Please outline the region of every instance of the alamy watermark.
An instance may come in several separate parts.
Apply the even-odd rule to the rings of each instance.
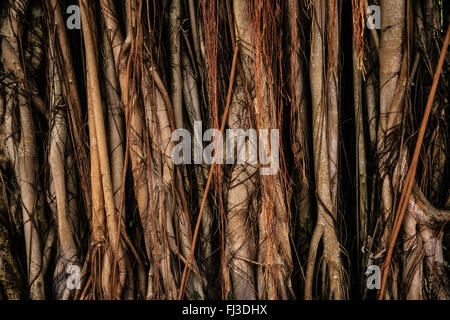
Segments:
[[[68,274],[68,276],[66,280],[66,284],[67,288],[71,290],[76,289],[80,289],[80,284],[81,270],[79,266],[73,264],[69,264],[66,269],[66,274]]]
[[[76,29],[79,30],[81,29],[81,20],[80,7],[77,5],[71,5],[67,7],[66,13],[70,15],[66,21],[66,27],[70,30]]]
[[[381,29],[381,13],[380,15],[381,10],[379,5],[368,5],[366,12],[367,16],[366,23],[367,28],[372,29]],[[66,25],[69,30],[73,30],[76,29],[81,30],[81,18],[80,9],[78,5],[71,5],[67,7],[66,12],[69,16],[66,21]]]
[[[380,15],[381,10],[379,5],[370,5],[369,7],[368,5],[366,12],[368,16],[367,15],[366,25],[368,29],[381,29],[381,13]]]
[[[194,135],[192,140],[191,133],[185,129],[177,129],[173,131],[171,138],[171,142],[178,142],[173,148],[171,156],[175,165],[184,164],[211,164],[214,162],[217,164],[247,164],[261,167],[260,172],[261,175],[273,175],[279,172],[279,129],[260,129],[257,131],[254,129],[242,130],[244,129],[227,129],[225,132],[225,140],[220,130],[216,129],[208,129],[202,134],[202,121],[194,121]],[[205,147],[203,147],[203,142],[211,142]]]
[[[381,285],[381,274],[380,267],[376,265],[368,265],[365,275],[367,276],[366,285],[369,290],[378,289],[376,290],[380,289]]]

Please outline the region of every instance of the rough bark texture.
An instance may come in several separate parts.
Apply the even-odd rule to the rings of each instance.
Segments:
[[[448,53],[440,51],[446,46],[448,3],[434,0],[328,0],[207,0],[43,1],[7,0],[0,2],[0,299],[311,299],[449,299],[448,226],[450,215],[448,126]],[[380,4],[381,29],[367,29],[368,6]],[[376,265],[382,268],[383,290],[371,290],[368,280]],[[79,12],[67,13],[68,5],[77,5]],[[217,133],[208,141],[205,131]],[[207,156],[214,157],[214,163],[205,162]]]

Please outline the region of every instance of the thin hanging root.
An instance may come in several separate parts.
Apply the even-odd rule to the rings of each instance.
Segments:
[[[40,110],[46,113],[46,109],[31,80],[29,82],[22,68],[24,61],[19,58],[18,53],[21,48],[20,41],[19,22],[28,7],[28,1],[9,1],[8,8],[10,16],[1,27],[0,33],[3,37],[1,41],[1,53],[5,67],[13,76],[19,90],[9,97],[17,100],[19,105],[21,136],[18,146],[18,152],[11,150],[13,159],[18,158],[14,163],[18,177],[22,199],[22,207],[23,227],[25,239],[29,293],[31,299],[41,300],[45,298],[44,269],[41,241],[40,227],[44,221],[42,209],[41,195],[38,185],[37,156],[34,125],[30,104],[25,97],[30,96]],[[26,94],[30,86],[31,90],[30,95]]]
[[[88,94],[92,94],[92,106],[94,117],[95,127],[89,129],[95,130],[97,139],[98,147],[100,169],[102,178],[103,194],[105,204],[106,220],[109,239],[111,244],[117,244],[120,240],[117,231],[117,225],[118,223],[115,210],[113,190],[111,178],[111,174],[108,151],[102,104],[98,74],[97,62],[92,33],[90,26],[93,22],[90,14],[88,5],[86,1],[81,1],[81,10],[83,25],[83,33],[85,42],[86,56],[87,56],[86,63],[87,73],[89,81]],[[113,252],[119,265],[119,272],[120,276],[119,285],[119,290],[115,291],[116,295],[112,298],[120,297],[122,289],[124,285],[127,274],[126,265],[126,258],[123,251],[123,247],[119,245],[118,252]]]
[[[102,44],[105,56],[105,62],[103,65],[103,71],[106,82],[104,86],[106,93],[106,98],[109,128],[108,135],[109,139],[108,139],[111,156],[112,181],[113,185],[115,207],[119,209],[121,201],[120,199],[124,192],[121,192],[122,188],[122,177],[124,169],[124,160],[125,156],[123,130],[124,126],[120,103],[120,91],[115,69],[114,58],[110,40],[106,31],[103,31]],[[122,208],[121,212],[125,211],[125,208]],[[126,219],[123,215],[121,219]]]
[[[226,278],[230,278],[229,283],[224,289],[225,294],[231,291],[235,299],[252,300],[257,298],[257,294],[254,273],[254,264],[252,261],[256,261],[256,241],[253,229],[254,229],[251,213],[251,202],[255,197],[256,191],[255,183],[257,170],[257,166],[235,164],[232,169],[228,186],[226,214],[225,251],[226,259],[223,263],[223,267]],[[238,129],[242,128],[247,129],[250,125],[250,118],[248,114],[242,76],[239,68],[229,115],[228,123],[228,127],[232,129]],[[246,143],[241,147],[250,150],[250,143]]]
[[[37,109],[48,119],[48,111],[39,94],[33,79],[28,78],[24,70],[23,59],[18,54],[21,50],[20,31],[19,22],[23,17],[26,11],[29,7],[29,0],[21,0],[17,1],[9,0],[8,3],[9,8],[8,9],[9,17],[5,21],[0,31],[0,35],[3,35],[0,45],[3,58],[7,69],[14,74],[18,83],[20,83],[22,90],[22,94],[31,97],[31,100]]]
[[[65,115],[63,88],[63,82],[61,77],[60,64],[55,62],[58,61],[56,41],[54,34],[49,34],[48,45],[49,70],[50,98],[50,145],[49,156],[50,172],[53,186],[52,199],[51,200],[56,202],[53,210],[57,228],[58,236],[58,251],[59,255],[57,263],[57,267],[54,274],[54,286],[56,290],[56,296],[60,299],[70,299],[74,292],[68,289],[66,285],[68,274],[66,273],[67,267],[80,266],[79,249],[76,242],[77,237],[81,235],[79,224],[75,221],[77,212],[78,211],[76,194],[77,194],[72,162],[72,151],[67,145],[68,141],[67,122]],[[53,20],[48,18],[47,24],[52,25]]]
[[[170,40],[170,53],[171,57],[172,79],[172,103],[174,110],[175,122],[176,128],[184,128],[182,104],[182,87],[181,60],[180,22],[181,18],[181,0],[172,0],[170,7],[170,32],[169,36]]]
[[[450,36],[450,24],[449,24],[445,39],[443,44],[433,80],[433,82],[427,102],[425,111],[422,120],[415,148],[403,186],[401,195],[395,216],[395,220],[389,243],[389,247],[382,266],[382,278],[381,287],[378,298],[379,300],[383,300],[386,285],[387,277],[389,273],[389,266],[396,240],[407,209],[409,200],[415,181],[415,176],[419,157],[432,106],[438,83],[449,44]]]
[[[336,148],[328,142],[326,133],[336,135],[334,122],[337,122],[336,110],[327,111],[326,105],[328,100],[337,101],[335,84],[331,84],[334,89],[326,93],[323,68],[325,62],[323,58],[323,38],[325,23],[325,1],[318,1],[315,5],[313,19],[311,47],[311,65],[310,76],[313,110],[313,133],[314,165],[316,180],[318,211],[318,217],[310,248],[306,274],[305,299],[312,299],[312,287],[315,259],[320,238],[323,242],[323,259],[322,288],[325,288],[326,275],[329,282],[329,298],[343,299],[347,296],[344,291],[345,283],[341,258],[341,248],[337,238],[335,222],[337,217],[337,187],[333,180],[337,178],[337,170],[338,156]],[[337,68],[336,61],[331,61],[333,73]],[[337,55],[337,48],[335,47],[332,52]],[[331,45],[336,46],[336,42],[331,41]],[[331,79],[336,76],[328,75]],[[328,275],[324,274],[326,269]]]
[[[103,193],[98,152],[98,146],[95,131],[91,131],[89,137],[91,178],[90,176],[92,199],[92,212],[90,224],[91,230],[91,236],[88,255],[83,267],[83,271],[91,264],[91,269],[100,269],[103,261],[92,254],[101,252],[100,248],[105,247],[106,237],[106,229],[104,211],[104,204]],[[98,272],[90,275],[90,279],[95,283],[99,283],[98,293],[93,287],[92,296],[96,296],[97,292],[101,298],[104,288],[106,293],[107,284],[104,287],[100,278],[102,273]],[[91,94],[88,94],[87,98],[88,102],[88,126],[91,128],[95,127],[93,111],[89,106],[92,105]],[[87,283],[81,296],[84,297],[84,292],[87,292]],[[89,79],[87,79],[87,84],[89,88]]]
[[[40,300],[45,298],[44,287],[42,257],[40,245],[39,233],[36,227],[39,213],[37,206],[39,196],[37,191],[36,180],[36,168],[35,164],[36,148],[33,127],[33,121],[30,108],[23,97],[19,95],[20,114],[22,133],[22,138],[19,147],[19,161],[20,181],[22,200],[22,209],[26,246],[30,292],[30,298]]]
[[[89,158],[86,146],[84,142],[87,140],[86,135],[82,126],[82,114],[81,105],[72,57],[71,50],[65,27],[65,22],[63,18],[60,4],[57,0],[45,1],[47,23],[48,27],[56,29],[56,37],[51,37],[52,44],[60,54],[60,57],[55,56],[54,62],[58,65],[59,72],[64,85],[63,92],[69,111],[68,121],[70,126],[70,133],[73,138],[76,162],[81,181],[80,185],[84,201],[84,206],[88,218],[90,218],[92,206],[89,188],[90,184],[89,171]]]
[[[210,169],[210,170],[207,182],[201,204],[197,220],[192,242],[191,251],[184,268],[182,276],[178,299],[180,300],[183,299],[184,292],[187,279],[189,275],[190,270],[192,261],[194,257],[195,250],[199,229],[201,224],[202,218],[209,190],[210,189],[215,166],[216,164],[214,159]],[[229,112],[231,102],[235,73],[239,47],[235,46],[231,70],[229,83],[226,104],[221,124],[220,131],[223,135],[227,121],[227,117]]]
[[[199,92],[193,69],[189,60],[186,54],[183,54],[182,60],[183,62],[183,97],[186,105],[186,109],[188,114],[191,127],[194,127],[194,121],[202,121],[200,109],[200,99]],[[212,211],[208,203],[206,203],[205,212],[202,221],[202,236],[201,243],[203,255],[204,258],[209,261],[212,254],[212,224],[213,222]],[[206,182],[207,170],[206,166],[202,165],[200,166],[195,166],[195,175],[197,183],[197,191],[199,206],[201,205],[201,199],[204,192],[204,187]],[[205,265],[204,270],[212,270],[211,265]]]
[[[355,118],[356,144],[356,159],[355,163],[356,171],[356,184],[357,188],[356,193],[356,198],[357,203],[356,207],[357,225],[357,244],[358,248],[366,247],[368,218],[368,209],[369,204],[368,200],[367,179],[367,164],[365,148],[366,144],[365,137],[363,115],[362,88],[362,76],[359,67],[360,62],[358,59],[357,52],[356,29],[353,34],[352,41],[354,51],[352,56],[353,60],[353,81]],[[358,249],[357,258],[358,262],[358,271],[361,264],[361,260],[359,257],[360,250]]]
[[[49,124],[52,128],[50,142],[49,160],[54,187],[56,200],[56,218],[58,229],[58,234],[60,258],[58,262],[58,269],[55,276],[59,278],[62,273],[62,283],[65,288],[66,285],[66,264],[79,265],[77,248],[74,241],[73,234],[76,234],[76,230],[71,230],[67,197],[65,159],[67,136],[65,119],[61,113],[59,103],[61,103],[60,99],[59,91],[61,83],[57,83],[60,77],[54,73],[52,77],[55,81],[54,85],[55,89],[52,106],[51,115],[52,123]],[[58,296],[67,298],[70,293],[66,291],[66,295],[58,291]]]

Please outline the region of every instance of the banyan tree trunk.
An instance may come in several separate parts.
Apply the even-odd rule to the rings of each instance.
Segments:
[[[55,1],[4,0],[0,4],[0,299],[62,299],[66,300],[125,299],[409,299],[449,299],[448,226],[450,215],[448,37],[448,3],[435,0],[282,0],[191,0]]]

